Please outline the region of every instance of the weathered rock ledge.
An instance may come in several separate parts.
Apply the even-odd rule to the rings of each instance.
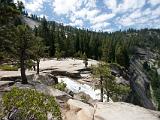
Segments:
[[[67,103],[68,109],[66,113],[65,112],[65,116],[64,120],[160,120],[160,112],[156,111],[154,111],[137,106],[128,103],[120,102],[115,102],[109,103],[105,102],[105,103],[98,102],[93,106],[91,106],[82,102],[76,100],[70,99],[69,99]]]

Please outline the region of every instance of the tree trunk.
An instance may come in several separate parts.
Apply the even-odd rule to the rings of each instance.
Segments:
[[[107,102],[109,102],[109,91],[107,91]]]
[[[101,93],[101,97],[100,102],[103,102],[103,78],[104,77],[100,76],[100,81]]]
[[[37,61],[37,73],[39,76],[39,65],[40,61],[38,59]]]
[[[22,50],[20,58],[20,62],[21,74],[22,84],[27,84],[28,83],[27,78],[25,72],[25,65],[24,56],[24,52]]]
[[[109,93],[108,84],[108,78],[106,81],[106,85],[107,97],[107,102],[109,102],[109,95],[110,97]]]

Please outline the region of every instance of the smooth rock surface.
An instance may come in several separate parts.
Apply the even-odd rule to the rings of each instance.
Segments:
[[[68,100],[67,104],[69,108],[68,110],[65,114],[65,120],[160,120],[160,112],[151,110],[141,107],[132,104],[121,102],[108,102],[110,103],[104,102],[105,103],[99,102],[95,103],[94,107],[93,107],[89,105],[84,103],[77,100],[75,100],[69,99],[69,102]]]
[[[115,102],[113,103],[97,103],[95,106],[95,115],[94,113],[95,120],[160,120],[160,118],[157,118],[160,116],[160,112],[157,112],[157,113],[153,111],[146,109],[142,107],[136,106],[131,104],[120,102]]]

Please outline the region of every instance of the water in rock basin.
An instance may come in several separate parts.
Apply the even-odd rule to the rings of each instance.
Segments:
[[[67,88],[75,93],[82,92],[86,93],[86,94],[90,95],[91,98],[95,100],[99,100],[100,98],[100,90],[98,89],[95,90],[94,88],[86,84],[82,84],[71,79],[72,78],[62,77],[58,77],[58,82],[62,82],[62,81],[67,84]],[[104,101],[106,101],[106,95],[104,95]]]

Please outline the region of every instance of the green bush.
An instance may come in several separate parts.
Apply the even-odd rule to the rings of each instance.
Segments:
[[[52,117],[53,116],[55,120],[61,120],[61,113],[58,105],[56,102],[54,97],[52,96],[45,95],[34,90],[26,89],[22,89],[14,88],[9,92],[4,94],[2,100],[2,104],[4,109],[3,112],[4,115],[7,115],[8,112],[14,108],[19,109],[18,116],[16,116],[16,120],[27,120],[32,116],[34,116],[34,119],[39,120],[47,120],[47,114],[48,112],[52,113]]]
[[[0,69],[6,71],[17,71],[18,69],[18,67],[17,66],[7,65],[0,65]]]
[[[65,89],[67,85],[63,82],[62,82],[60,83],[59,83],[53,86],[53,87],[62,91],[65,91]]]

